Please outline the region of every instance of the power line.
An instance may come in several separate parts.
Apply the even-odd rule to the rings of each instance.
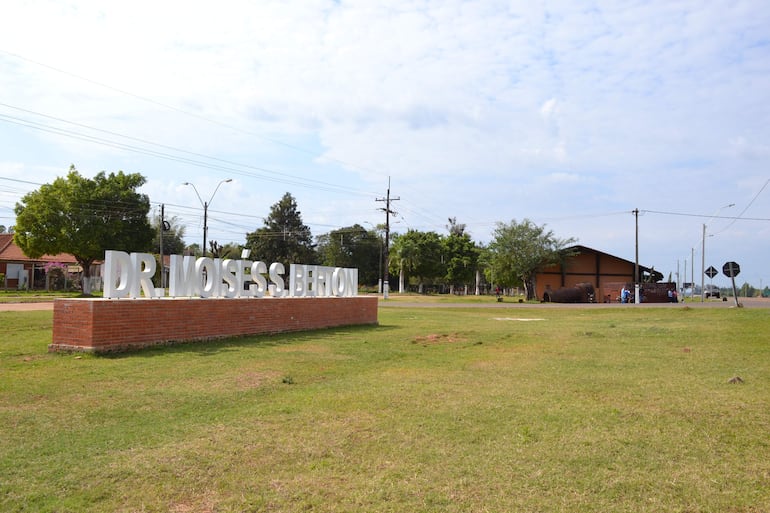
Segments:
[[[714,219],[725,219],[737,221],[737,220],[750,221],[770,221],[770,218],[751,218],[736,216],[716,216],[704,214],[697,214],[677,212],[673,212],[649,210],[640,210],[640,212],[664,215],[680,216],[701,218]]]
[[[41,186],[44,184],[35,182],[18,179],[11,178],[7,177],[4,177],[0,176],[0,179],[10,181],[21,183],[29,184],[32,185]]]
[[[725,231],[731,227],[738,219],[742,219],[743,214],[749,209],[759,196],[770,183],[770,179],[768,179],[747,205],[738,215],[735,219],[734,219],[724,228],[720,231],[712,235],[716,235]]]
[[[9,52],[1,49],[0,52],[17,59],[25,61],[71,77],[118,93],[157,106],[197,119],[244,134],[253,136],[278,145],[297,151],[350,167],[365,171],[375,171],[370,169],[341,160],[326,156],[319,156],[316,152],[280,141],[276,139],[269,138],[263,135],[245,130],[239,127],[218,121],[168,104],[105,84],[28,58],[15,53]]]
[[[298,177],[260,167],[242,164],[150,142],[90,127],[89,129],[116,135],[131,140],[137,140],[147,144],[169,149],[182,153],[209,159],[212,163],[141,147],[53,126],[18,117],[0,114],[0,120],[10,123],[62,136],[149,156],[209,169],[217,170],[272,182],[281,183],[330,192],[340,192],[373,195],[373,194],[330,183]],[[288,177],[281,178],[245,171],[233,166],[252,169]],[[79,125],[75,123],[63,121],[70,124]]]

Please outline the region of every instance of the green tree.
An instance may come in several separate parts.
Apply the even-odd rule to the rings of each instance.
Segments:
[[[251,249],[251,259],[264,261],[268,263],[277,262],[284,263],[288,272],[288,265],[292,263],[313,264],[316,260],[310,228],[302,223],[301,213],[298,209],[296,201],[291,194],[287,192],[278,203],[273,205],[263,227],[246,235],[246,248]]]
[[[399,283],[401,291],[403,285],[409,281],[414,280],[418,287],[418,292],[423,293],[425,284],[434,283],[443,278],[446,270],[442,258],[442,245],[440,235],[434,232],[423,232],[410,229],[406,234],[394,236],[391,253],[397,258],[391,260],[391,272],[399,272],[400,278]]]
[[[454,288],[471,284],[475,279],[475,274],[478,267],[479,250],[469,235],[463,231],[450,231],[450,235],[442,239],[442,251],[446,272],[445,277],[446,281],[450,286],[450,293],[454,293]]]
[[[755,297],[759,295],[757,289],[750,284],[745,281],[742,286],[738,289],[738,293],[740,297]]]
[[[396,234],[391,235],[391,247],[389,252],[390,256],[388,264],[390,275],[398,274],[399,278],[398,292],[405,292],[405,287],[415,265],[417,254],[417,243],[414,237],[407,237],[406,234]]]
[[[369,231],[360,225],[356,224],[352,226],[342,228],[317,237],[317,251],[319,260],[322,265],[355,268],[359,269],[359,283],[372,285],[377,283],[380,271],[381,239],[375,230]]]
[[[182,254],[198,257],[202,256],[201,246],[197,242],[186,246],[184,249],[184,253]]]
[[[83,269],[83,294],[90,294],[90,269],[93,262],[104,257],[105,250],[137,251],[150,251],[153,234],[148,215],[151,206],[147,196],[135,191],[147,181],[141,174],[111,173],[107,175],[103,170],[92,179],[82,177],[72,165],[68,175],[25,195],[15,207],[16,221],[14,241],[28,257],[37,258],[45,254],[67,253],[74,256]]]
[[[209,246],[209,253],[213,258],[230,259],[236,260],[240,258],[243,247],[234,243],[228,243],[223,246],[215,240],[208,242]]]
[[[488,248],[488,267],[485,271],[488,275],[490,282],[506,286],[516,286],[520,285],[524,287],[527,299],[533,299],[535,295],[535,274],[544,267],[561,262],[567,254],[563,251],[566,246],[575,242],[575,239],[558,239],[551,230],[546,231],[545,226],[538,226],[528,219],[524,219],[520,224],[514,220],[507,224],[503,223],[498,223],[493,235],[493,239]]]

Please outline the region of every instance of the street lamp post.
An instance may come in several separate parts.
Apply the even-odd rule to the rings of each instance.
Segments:
[[[204,210],[203,233],[203,243],[202,254],[205,258],[207,251],[207,211],[210,204],[219,188],[223,183],[227,183],[232,182],[232,178],[228,178],[223,180],[218,183],[208,202],[204,202],[201,197],[195,185],[189,182],[184,182],[183,185],[187,185],[192,186]]]
[[[703,223],[702,228],[702,259],[701,282],[701,302],[705,302],[705,241],[706,237],[707,223]],[[713,218],[717,216],[720,211],[725,208],[729,208],[734,206],[736,204],[732,203],[721,207],[709,218],[708,222],[710,222]]]

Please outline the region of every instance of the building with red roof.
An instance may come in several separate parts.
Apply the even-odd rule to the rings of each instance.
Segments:
[[[25,255],[19,247],[13,242],[13,234],[0,234],[0,274],[3,278],[0,282],[0,287],[7,289],[16,289],[20,288],[41,289],[47,288],[46,277],[46,265],[57,263],[61,264],[70,272],[80,272],[79,264],[73,255],[66,254],[50,255],[44,255],[38,258],[31,258]]]

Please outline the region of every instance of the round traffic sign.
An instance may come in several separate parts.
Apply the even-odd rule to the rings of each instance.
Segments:
[[[739,265],[735,262],[726,262],[723,267],[723,272],[726,276],[731,277],[735,277],[739,274],[740,270]]]

